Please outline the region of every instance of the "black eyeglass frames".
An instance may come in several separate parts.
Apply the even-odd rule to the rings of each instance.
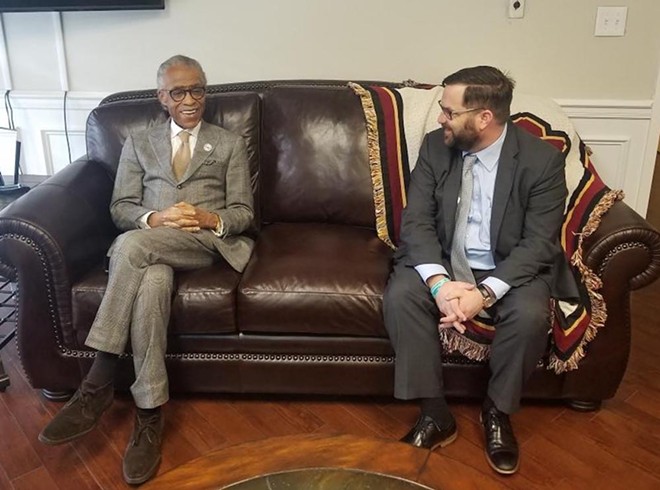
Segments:
[[[480,110],[486,109],[481,107],[477,108],[473,108],[469,109],[452,111],[447,108],[443,107],[441,101],[438,101],[438,105],[440,106],[441,110],[447,119],[451,121],[456,117],[461,115],[467,113]]]
[[[170,90],[163,90],[169,94],[169,96],[176,102],[180,102],[185,98],[187,93],[189,93],[193,99],[198,100],[202,99],[206,93],[206,87],[193,87],[187,89],[181,88],[177,88]]]

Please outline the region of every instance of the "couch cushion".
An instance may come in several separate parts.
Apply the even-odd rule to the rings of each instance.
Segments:
[[[374,227],[374,208],[370,172],[367,157],[366,127],[359,99],[346,87],[274,87],[263,95],[263,138],[260,182],[262,205],[262,218],[264,222],[305,222],[334,223]]]
[[[171,319],[169,328],[170,334],[223,334],[236,332],[235,309],[236,291],[240,276],[223,260],[212,266],[194,271],[176,272],[175,277],[175,294],[172,305]],[[107,285],[107,275],[101,267],[97,267],[72,286],[73,327],[76,340],[83,345],[97,312]]]
[[[239,286],[237,314],[239,329],[242,333],[262,333],[367,336],[388,338],[382,320],[382,296],[390,269],[391,251],[376,235],[373,229],[341,225],[292,223],[267,225],[263,228],[253,254]]]
[[[236,332],[236,320],[235,309],[237,288],[240,280],[240,274],[231,268],[225,261],[221,260],[213,266],[191,271],[177,272],[175,276],[176,286],[176,291],[173,303],[170,326],[170,333],[183,334],[212,333],[214,334]]]

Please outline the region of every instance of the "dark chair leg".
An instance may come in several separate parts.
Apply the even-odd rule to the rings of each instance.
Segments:
[[[596,411],[600,409],[602,404],[602,400],[568,400],[568,406],[574,410],[580,412],[589,412]]]
[[[76,390],[55,391],[46,389],[42,389],[42,393],[44,397],[51,401],[59,402],[63,402],[68,401],[72,397]]]

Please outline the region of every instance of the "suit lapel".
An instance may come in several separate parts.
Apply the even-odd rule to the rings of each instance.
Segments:
[[[515,124],[509,122],[506,136],[503,145],[499,160],[494,192],[491,219],[491,227],[490,231],[491,241],[491,249],[494,253],[496,247],[506,208],[513,184],[517,163],[517,155],[519,150]]]
[[[219,135],[215,132],[211,126],[204,121],[202,122],[190,164],[182,180],[186,180],[191,177],[214,151],[219,142]]]
[[[452,155],[448,175],[443,187],[442,194],[443,198],[442,208],[445,214],[444,223],[445,221],[445,233],[449,243],[452,242],[455,229],[456,213],[462,178],[462,159],[460,151],[452,151]]]
[[[148,137],[153,151],[156,156],[158,163],[162,168],[165,175],[169,175],[173,178],[172,167],[171,163],[172,157],[171,136],[171,126],[169,118],[166,123],[154,127],[150,132]]]

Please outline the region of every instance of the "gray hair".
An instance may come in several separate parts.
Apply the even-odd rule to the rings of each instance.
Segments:
[[[199,62],[192,58],[182,55],[175,55],[163,62],[159,67],[157,73],[157,88],[162,90],[164,83],[164,78],[165,74],[170,67],[177,65],[181,65],[193,68],[199,72],[203,86],[206,86],[207,82],[206,75]]]

